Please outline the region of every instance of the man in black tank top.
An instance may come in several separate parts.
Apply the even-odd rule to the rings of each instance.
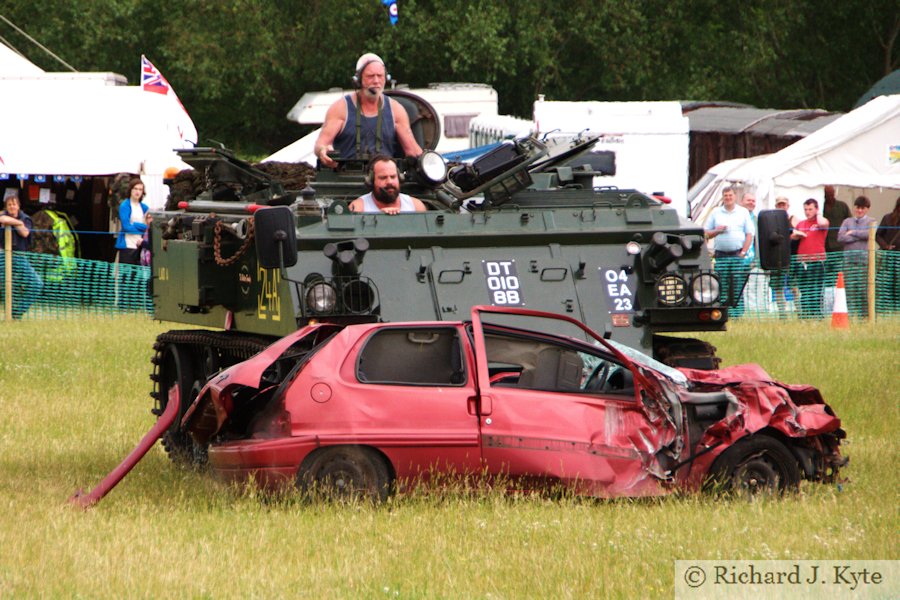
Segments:
[[[326,154],[337,148],[341,158],[355,158],[377,154],[392,155],[399,145],[406,156],[419,156],[423,151],[414,138],[407,113],[400,103],[387,97],[383,93],[387,77],[384,62],[376,54],[366,53],[359,58],[354,79],[357,91],[341,98],[331,105],[326,114],[325,121],[315,146],[315,153],[321,165],[333,168],[337,163]]]

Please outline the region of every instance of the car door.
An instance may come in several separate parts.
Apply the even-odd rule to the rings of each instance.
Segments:
[[[464,344],[458,326],[444,324],[400,325],[383,324],[373,329],[356,342],[343,361],[340,380],[327,409],[309,413],[317,422],[320,440],[329,444],[344,443],[365,444],[379,449],[391,460],[398,478],[427,478],[436,473],[453,473],[476,472],[481,468],[477,416],[474,406],[475,384],[471,353]],[[331,370],[340,359],[324,356],[324,369]],[[319,374],[310,372],[307,376],[314,380]]]
[[[603,496],[638,496],[659,494],[665,492],[654,475],[658,433],[648,420],[639,402],[641,388],[628,359],[612,352],[567,342],[563,339],[536,332],[483,325],[473,309],[473,335],[477,359],[477,373],[481,411],[479,421],[483,461],[488,472],[507,474],[517,486],[530,486],[538,480],[572,485],[580,492]],[[616,378],[616,386],[609,383],[610,378]]]

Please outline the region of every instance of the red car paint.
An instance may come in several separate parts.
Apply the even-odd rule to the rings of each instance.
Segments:
[[[833,473],[842,462],[837,447],[841,424],[815,388],[777,383],[757,365],[743,365],[715,371],[682,370],[688,381],[680,385],[648,365],[636,363],[573,319],[524,309],[474,307],[471,323],[452,322],[363,324],[346,326],[310,325],[282,339],[259,354],[216,375],[207,383],[181,423],[200,443],[208,443],[211,470],[228,480],[254,479],[267,488],[295,482],[304,459],[317,449],[345,445],[370,447],[383,457],[397,482],[415,481],[439,473],[472,473],[503,474],[513,481],[563,483],[580,493],[604,497],[660,495],[677,488],[698,489],[716,458],[739,440],[760,432],[800,447]],[[583,329],[593,344],[542,333],[483,324],[485,313],[552,319]],[[439,385],[406,381],[444,361],[417,359],[417,349],[453,337],[458,345],[458,369]],[[263,374],[290,348],[324,329],[337,332],[298,360],[293,375],[269,381]],[[585,390],[592,353],[608,358],[616,377],[625,382],[623,389]],[[373,362],[382,373],[410,371],[393,382],[363,381],[363,364]],[[229,426],[242,403],[257,402],[261,408],[245,424]],[[523,385],[529,376],[540,377],[541,361],[555,365],[553,384]],[[707,411],[721,410],[724,414],[708,423],[691,417],[693,403]],[[404,343],[369,351],[366,345],[381,334]],[[489,359],[498,353],[521,361],[511,372],[508,364],[491,367]],[[539,348],[533,365],[529,348]],[[828,479],[816,470],[809,478]]]

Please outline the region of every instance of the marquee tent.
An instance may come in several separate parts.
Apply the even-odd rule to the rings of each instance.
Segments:
[[[900,189],[900,94],[876,98],[777,153],[727,161],[715,166],[690,189],[688,196],[693,220],[703,223],[714,207],[718,205],[722,189],[728,185],[756,193],[758,209],[773,209],[776,196],[786,196],[790,201],[790,214],[802,214],[802,203],[808,198],[823,199],[823,186],[830,183],[838,188],[838,197],[850,204],[855,196],[862,193],[872,200],[872,216],[879,217],[892,209]]]
[[[197,142],[197,132],[188,114],[173,96],[146,91],[140,86],[107,85],[103,80],[38,77],[26,78],[3,78],[3,100],[0,104],[0,175],[17,176],[21,179],[36,175],[73,176],[112,175],[122,172],[141,174],[147,188],[147,201],[154,208],[163,207],[168,191],[161,181],[167,167],[188,168],[172,149],[191,147]]]
[[[12,75],[15,76],[23,75],[32,76],[44,73],[42,69],[10,48],[4,44],[0,43],[0,73],[4,76]]]

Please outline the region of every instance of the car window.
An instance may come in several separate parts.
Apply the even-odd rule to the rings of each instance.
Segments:
[[[580,347],[570,346],[544,339],[494,333],[485,336],[491,386],[561,392],[611,394],[627,396],[633,395],[634,391],[631,371],[611,356],[599,350],[592,352]]]
[[[451,328],[385,328],[377,330],[365,343],[358,356],[356,370],[358,380],[363,383],[440,386],[457,386],[466,384],[466,372],[457,330]]]
[[[687,385],[687,377],[675,368],[660,362],[633,348],[612,340],[606,340],[612,345],[626,356],[633,362],[646,366],[654,370],[668,378],[673,382],[682,385]]]

